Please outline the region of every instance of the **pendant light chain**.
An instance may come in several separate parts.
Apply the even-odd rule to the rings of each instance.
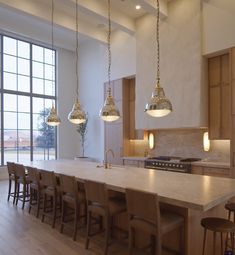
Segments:
[[[159,0],[157,0],[157,19],[156,30],[156,34],[157,50],[157,78],[156,76],[157,80],[157,85],[160,86],[160,47],[159,30],[160,15],[160,11]]]
[[[52,6],[51,11],[51,40],[52,56],[52,65],[56,64],[54,62],[54,0],[52,0],[51,3]],[[54,70],[52,67],[52,80],[54,75]],[[54,107],[54,102],[52,99],[52,107]]]
[[[77,101],[79,97],[79,83],[78,68],[78,56],[79,58],[78,53],[78,0],[76,0],[76,82],[77,86],[76,91]]]
[[[108,0],[108,33],[107,37],[108,49],[108,79],[109,87],[108,92],[110,95],[111,91],[111,10],[110,12],[111,7],[110,0]]]

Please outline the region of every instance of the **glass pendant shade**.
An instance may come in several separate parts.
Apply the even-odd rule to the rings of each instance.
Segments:
[[[73,106],[72,111],[69,113],[68,118],[69,121],[74,124],[80,124],[85,122],[86,120],[86,114],[81,109],[81,108],[80,104],[78,100],[77,99]]]
[[[172,105],[170,101],[165,97],[165,94],[163,88],[158,85],[157,85],[154,90],[152,94],[152,96],[150,100],[146,105],[145,110],[146,113],[153,117],[162,117],[168,115],[172,110]]]
[[[118,109],[115,105],[114,100],[111,94],[111,90],[109,90],[104,104],[100,111],[100,118],[105,121],[110,122],[118,120],[120,117],[120,113]]]
[[[46,119],[46,121],[47,125],[52,126],[58,126],[61,122],[61,121],[56,112],[54,105],[53,105],[51,109],[50,113]]]

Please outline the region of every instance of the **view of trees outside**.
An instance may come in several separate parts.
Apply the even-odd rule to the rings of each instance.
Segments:
[[[1,154],[4,153],[4,162],[0,162],[2,166],[8,161],[27,161],[31,159],[31,154],[34,160],[41,159],[54,159],[56,155],[56,129],[45,124],[45,119],[48,114],[53,102],[55,103],[55,52],[53,50],[9,37],[0,35],[0,39],[3,44],[3,52],[0,52],[0,59],[4,59],[0,65],[3,69],[0,69],[0,77],[3,77],[2,87],[0,87],[0,93],[3,94],[3,100],[0,111],[3,111],[3,121],[0,116],[0,123],[3,122],[3,130],[0,130],[4,138],[0,152]]]

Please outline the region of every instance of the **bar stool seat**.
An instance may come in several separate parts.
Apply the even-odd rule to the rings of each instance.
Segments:
[[[180,243],[179,245],[180,251],[171,250],[170,248],[166,247],[169,252],[176,254],[184,254],[184,218],[177,214],[169,212],[164,210],[160,211],[158,196],[157,194],[127,188],[126,191],[127,204],[127,208],[129,220],[129,255],[133,254],[133,250],[136,242],[134,242],[136,230],[147,233],[151,236],[151,254],[160,255],[162,254],[162,236],[174,230],[179,229],[180,231]]]
[[[225,209],[227,209],[229,211],[235,212],[235,203],[228,203],[225,205]]]
[[[216,248],[216,233],[220,233],[221,241],[221,254],[224,254],[223,245],[223,233],[226,233],[226,240],[225,249],[227,248],[227,244],[228,234],[232,235],[231,236],[231,244],[232,252],[234,249],[234,240],[235,224],[231,221],[223,218],[213,217],[206,217],[208,218],[204,218],[201,220],[201,224],[204,228],[203,250],[202,254],[204,255],[205,254],[205,250],[206,238],[207,230],[209,230],[213,232],[213,254],[215,254]]]

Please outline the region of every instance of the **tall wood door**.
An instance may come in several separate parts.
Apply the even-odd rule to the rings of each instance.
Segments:
[[[231,103],[230,94],[230,90],[229,67],[229,54],[225,54],[220,56],[214,57],[209,59],[208,64],[209,88],[209,133],[210,139],[230,139],[231,125],[231,114],[230,107]]]

